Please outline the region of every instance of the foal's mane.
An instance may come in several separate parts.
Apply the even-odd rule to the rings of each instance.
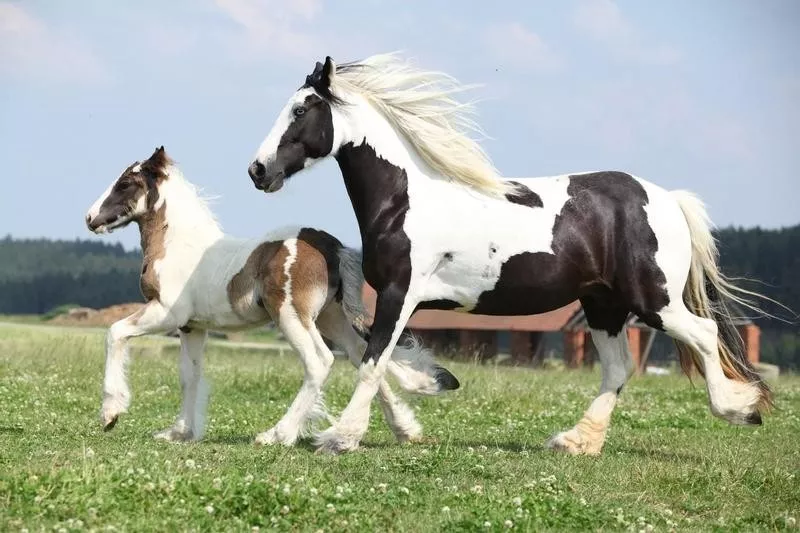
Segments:
[[[338,65],[331,84],[332,93],[336,96],[348,93],[359,94],[368,100],[410,143],[426,163],[437,173],[491,196],[501,197],[514,191],[514,185],[501,179],[489,157],[476,141],[470,137],[470,133],[485,135],[473,117],[475,110],[473,104],[456,100],[454,95],[475,87],[460,84],[448,74],[434,71],[425,71],[415,67],[395,53],[372,56],[360,61]],[[339,98],[335,98],[332,103],[336,104]]]

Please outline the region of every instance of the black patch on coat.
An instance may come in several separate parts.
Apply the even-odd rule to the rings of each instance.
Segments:
[[[590,328],[603,330],[613,336],[620,333],[630,312],[635,313],[651,327],[663,328],[657,313],[670,302],[665,289],[666,278],[654,259],[659,244],[648,222],[644,207],[648,202],[647,194],[641,184],[629,175],[621,172],[599,172],[571,176],[568,188],[569,199],[555,220],[553,228],[553,254],[542,252],[524,252],[510,257],[501,267],[500,276],[493,290],[482,293],[472,313],[488,315],[526,315],[547,312],[580,298]]]
[[[192,330],[192,328],[187,325],[184,325],[179,328],[180,331],[186,334],[190,333]]]
[[[533,208],[536,207],[543,207],[543,203],[539,195],[521,183],[514,181],[509,181],[517,187],[515,193],[510,193],[505,195],[506,200],[513,203]]]
[[[437,300],[432,300],[421,302],[418,304],[415,310],[451,310],[456,309],[463,306],[458,302],[447,299],[435,299]]]

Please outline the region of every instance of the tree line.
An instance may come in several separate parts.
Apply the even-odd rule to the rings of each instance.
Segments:
[[[0,241],[0,314],[43,314],[59,306],[70,304],[98,308],[125,302],[142,301],[139,285],[141,254],[139,250],[127,251],[119,244],[87,240],[16,239],[8,235]],[[731,278],[749,278],[737,282],[740,286],[760,292],[790,308],[795,313],[800,312],[800,225],[780,229],[742,228],[724,228],[717,232],[722,270]],[[796,315],[773,304],[764,303],[764,310],[790,321],[784,322],[771,319],[756,319],[762,328],[762,359],[786,367],[800,368],[800,336]]]

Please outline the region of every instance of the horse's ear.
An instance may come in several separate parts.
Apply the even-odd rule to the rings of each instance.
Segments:
[[[321,80],[323,85],[328,88],[330,87],[334,79],[336,71],[336,67],[335,63],[330,56],[326,56],[326,59],[322,69],[322,78]]]

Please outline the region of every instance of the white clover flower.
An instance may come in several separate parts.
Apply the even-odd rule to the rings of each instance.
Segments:
[[[280,511],[281,515],[285,515],[289,513],[290,511],[290,507],[287,505],[283,505]]]
[[[213,514],[215,510],[213,506],[213,505],[210,504],[206,506],[205,509],[208,514]]]
[[[244,482],[248,484],[252,482],[254,479],[253,475],[249,474],[247,474],[244,478]]]
[[[192,459],[187,459],[184,464],[185,464],[186,467],[192,469],[196,468],[196,464],[194,460]]]
[[[486,521],[483,523],[483,527],[487,529],[491,528],[491,523],[490,521]]]
[[[212,480],[212,487],[216,490],[220,490],[222,487],[222,479],[218,477],[217,477]]]
[[[480,485],[474,485],[470,490],[472,493],[477,494],[482,494],[483,492],[483,487]]]
[[[410,491],[407,487],[401,486],[398,490],[404,494],[408,495],[410,492]]]
[[[442,506],[441,512],[446,514],[450,512],[450,508],[448,506],[444,506],[443,508]]]
[[[85,454],[84,454],[87,459],[90,459],[94,457],[95,455],[95,453],[93,449],[92,448],[88,448],[85,450]]]
[[[335,507],[332,503],[328,503],[326,506],[327,512],[331,513],[335,513],[336,512],[336,508]]]
[[[521,497],[517,496],[512,499],[512,503],[515,507],[519,507],[522,505],[522,501]]]
[[[513,528],[514,524],[511,520],[508,519],[504,521],[504,527],[508,529],[509,529]]]

